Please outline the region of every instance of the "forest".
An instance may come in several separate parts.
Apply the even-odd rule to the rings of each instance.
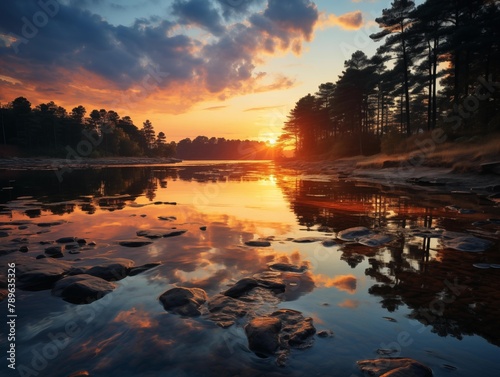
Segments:
[[[335,82],[321,83],[317,92],[300,98],[290,112],[279,141],[282,147],[294,150],[296,157],[332,156],[339,157],[362,154],[405,152],[412,148],[416,137],[434,134],[451,141],[461,138],[493,134],[500,131],[500,85],[499,80],[500,58],[500,2],[493,0],[428,0],[416,7],[414,1],[396,0],[376,20],[380,31],[369,36],[375,43],[379,43],[376,55],[369,57],[362,51],[355,51],[344,64],[344,70]]]
[[[123,117],[113,110],[93,109],[86,118],[87,110],[82,106],[77,106],[68,113],[66,109],[51,102],[41,104],[33,108],[30,102],[25,97],[19,97],[0,109],[0,122],[2,126],[2,155],[64,157],[70,155],[95,158],[115,156],[134,157],[175,157],[183,159],[226,159],[237,160],[274,159],[274,149],[264,142],[245,140],[229,140],[222,138],[199,136],[193,139],[185,138],[178,143],[168,142],[164,132],[156,132],[151,121],[146,120],[139,129],[128,115]]]

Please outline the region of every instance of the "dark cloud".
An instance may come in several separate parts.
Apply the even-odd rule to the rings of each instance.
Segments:
[[[224,34],[225,28],[222,23],[222,19],[219,13],[212,5],[211,1],[201,0],[175,0],[175,1],[172,7],[174,15],[178,16],[181,24],[192,24],[205,29],[216,35]]]
[[[235,94],[278,89],[292,85],[290,79],[280,78],[278,82],[262,84],[265,74],[255,72],[255,68],[262,60],[263,54],[292,50],[297,53],[305,40],[310,40],[319,15],[315,5],[309,0],[254,0],[175,0],[172,6],[172,16],[168,19],[159,15],[145,19],[138,19],[131,25],[114,25],[95,12],[106,4],[102,0],[66,1],[45,0],[41,1],[0,1],[0,74],[33,86],[61,88],[75,80],[87,76],[99,79],[87,84],[105,86],[97,89],[126,90],[145,86],[144,82],[154,83],[155,91],[164,91],[181,86],[187,94],[186,106],[204,98],[203,93],[218,93],[221,98]],[[196,33],[184,32],[178,25],[201,28],[210,33],[209,38],[197,39]],[[119,7],[133,7],[128,2]],[[195,89],[198,93],[194,95],[188,93]],[[40,7],[41,2],[49,8]],[[241,17],[240,23],[235,17]]]

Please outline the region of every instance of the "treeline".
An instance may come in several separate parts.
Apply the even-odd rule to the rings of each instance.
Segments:
[[[176,149],[178,158],[190,160],[264,160],[275,158],[275,148],[264,142],[249,140],[230,140],[223,138],[209,138],[205,136],[199,136],[192,140],[188,138],[182,140],[177,143]]]
[[[25,97],[18,97],[7,105],[0,108],[1,144],[6,154],[23,155],[42,155],[56,157],[65,157],[69,153],[84,157],[131,156],[169,157],[175,155],[175,142],[167,143],[166,136],[163,132],[156,133],[152,124],[149,120],[145,121],[139,130],[129,116],[120,117],[118,113],[112,110],[96,109],[91,111],[87,118],[87,109],[80,105],[74,108],[70,112],[53,102],[43,103],[33,108],[30,102]]]
[[[500,3],[496,0],[428,0],[416,7],[413,1],[395,0],[389,9],[384,9],[381,17],[375,19],[382,31],[370,36],[375,42],[383,42],[374,56],[368,57],[361,51],[356,51],[344,64],[345,69],[336,81],[321,84],[317,93],[302,97],[291,111],[284,126],[280,142],[284,148],[294,147],[297,157],[307,157],[332,152],[337,155],[348,155],[377,153],[382,145],[387,151],[410,136],[441,128],[449,140],[459,136],[500,131],[500,85],[499,81],[500,58]]]

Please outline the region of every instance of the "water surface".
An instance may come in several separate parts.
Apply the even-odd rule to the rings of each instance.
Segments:
[[[17,372],[11,375],[66,376],[84,369],[94,376],[303,376],[357,376],[357,360],[381,357],[380,353],[414,358],[432,368],[435,376],[496,376],[500,347],[500,306],[499,269],[475,269],[477,263],[500,264],[498,249],[498,223],[484,221],[500,217],[498,206],[472,195],[416,191],[318,176],[307,176],[292,170],[280,170],[271,162],[213,163],[187,162],[170,166],[97,168],[66,173],[61,183],[53,171],[9,170],[0,171],[0,227],[7,236],[0,238],[3,253],[23,245],[30,247],[25,256],[44,254],[42,242],[73,235],[97,243],[75,255],[65,254],[63,260],[100,256],[130,258],[139,265],[160,260],[161,266],[117,282],[118,288],[104,298],[87,305],[75,305],[52,296],[50,291],[17,291]],[[308,266],[308,271],[288,287],[284,299],[277,307],[297,310],[313,318],[316,330],[333,330],[333,338],[315,338],[312,348],[292,351],[286,367],[278,367],[274,358],[259,358],[249,350],[242,323],[223,330],[205,317],[184,318],[166,312],[158,301],[159,295],[175,286],[203,288],[211,297],[243,278],[268,269],[274,261]],[[463,232],[491,240],[495,244],[485,252],[469,253],[443,248],[438,238],[424,238],[415,234],[418,227]],[[393,242],[374,248],[337,240],[336,246],[324,246],[321,242],[297,243],[292,240],[309,236],[333,239],[340,230],[360,225],[392,235]],[[172,226],[189,230],[181,236],[156,240],[150,245],[134,249],[120,246],[118,241],[135,237],[137,230]],[[244,242],[261,238],[271,240],[271,247],[247,247]],[[4,262],[20,254],[16,251],[0,257]],[[0,303],[0,313],[7,313],[6,300]],[[159,216],[175,216],[175,221],[160,220]],[[3,335],[0,344],[2,352],[8,347]],[[39,223],[61,222],[48,228]],[[72,331],[68,342],[62,334],[68,334],[68,325]],[[5,359],[1,368],[8,371]]]

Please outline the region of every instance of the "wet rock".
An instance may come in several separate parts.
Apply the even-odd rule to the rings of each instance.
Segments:
[[[28,226],[26,225],[22,225],[18,226],[19,231],[20,230],[24,230],[28,229]]]
[[[97,245],[96,242],[92,241],[88,243],[88,246],[96,246]]]
[[[50,227],[60,225],[61,225],[65,222],[60,221],[57,221],[53,222],[46,222],[38,223],[37,225],[40,227]]]
[[[0,231],[0,238],[4,238],[9,236],[10,234],[8,232],[4,231]]]
[[[53,246],[46,248],[45,251],[44,251],[46,255],[51,257],[54,258],[58,258],[63,257],[62,248],[59,246]]]
[[[366,236],[360,237],[357,241],[359,244],[370,247],[378,247],[383,245],[391,241],[392,241],[392,237],[388,235],[382,234],[371,234]]]
[[[230,288],[224,292],[222,293],[226,296],[228,296],[234,298],[238,298],[250,291],[252,289],[258,286],[259,284],[256,279],[250,278],[244,278],[240,280]]]
[[[322,241],[322,245],[325,247],[332,247],[338,244],[337,243],[337,242],[333,240],[329,239],[327,240]]]
[[[311,243],[318,242],[323,240],[323,238],[315,237],[301,237],[303,238],[299,238],[293,239],[293,242],[298,243]]]
[[[318,227],[317,231],[319,232],[328,233],[332,233],[333,231],[333,229],[327,226],[323,225],[323,226]]]
[[[187,232],[187,230],[185,229],[167,228],[169,229],[157,229],[141,230],[136,232],[137,236],[144,237],[152,239],[172,237],[179,236]]]
[[[139,274],[143,272],[158,266],[161,265],[161,262],[152,262],[154,263],[149,263],[144,265],[130,268],[129,274],[127,275],[131,276],[134,276]]]
[[[406,358],[380,358],[382,359],[377,359],[358,361],[357,364],[361,371],[366,375],[378,377],[380,376],[387,377],[432,377],[433,375],[432,370],[426,366],[412,359]]]
[[[13,243],[29,243],[29,242],[28,238],[24,238],[25,237],[21,238],[15,238],[10,241]]]
[[[29,250],[28,246],[22,246],[19,248],[19,252],[25,253],[29,251]]]
[[[307,266],[304,265],[299,267],[299,266],[294,265],[287,263],[275,263],[268,266],[272,270],[284,272],[304,273],[307,269]]]
[[[20,288],[26,290],[39,290],[50,289],[56,281],[60,279],[70,271],[71,267],[71,263],[56,260],[43,256],[42,260],[38,257],[30,262],[22,264],[16,266],[17,283]]]
[[[321,338],[326,338],[333,337],[334,335],[333,331],[331,330],[322,330],[317,333],[317,336]]]
[[[242,301],[231,297],[220,294],[213,296],[208,302],[207,305],[209,312],[209,318],[222,328],[227,328],[234,324],[237,319],[246,315],[250,309],[248,303]]]
[[[188,317],[199,316],[201,313],[200,308],[208,299],[206,292],[204,290],[197,288],[190,288],[176,287],[164,292],[159,298],[160,302],[162,303],[165,310],[184,316],[190,316]]]
[[[44,255],[37,255],[36,257],[37,261],[39,259],[43,259],[48,258]]]
[[[207,226],[201,226],[199,229],[202,231],[206,231],[207,230]]]
[[[80,244],[76,243],[67,243],[69,244],[65,244],[65,250],[74,250],[79,248],[80,246]]]
[[[337,234],[337,238],[342,240],[345,241],[355,241],[360,238],[363,237],[370,235],[373,232],[368,229],[369,228],[363,227],[352,227],[354,228],[349,228],[341,231]]]
[[[270,242],[266,240],[251,240],[253,241],[249,241],[245,242],[245,245],[253,247],[267,247],[271,246],[271,242]]]
[[[74,243],[76,241],[76,237],[63,237],[56,240],[56,243]]]
[[[124,240],[119,242],[119,243],[121,246],[130,247],[140,247],[144,246],[149,245],[153,242],[152,241],[140,240],[133,239],[129,240]]]
[[[178,219],[174,216],[159,216],[158,218],[159,220],[168,221],[174,221]]]
[[[69,273],[71,275],[76,275],[85,274],[97,277],[109,281],[115,281],[120,280],[128,276],[130,269],[134,266],[134,262],[132,260],[123,258],[115,258],[111,259],[107,258],[85,258],[75,262]]]
[[[59,297],[62,297],[65,301],[76,304],[87,304],[97,300],[103,297],[107,294],[111,292],[116,288],[115,284],[95,276],[83,274],[84,275],[70,276],[66,277],[58,281],[52,290],[52,294]]]
[[[441,240],[444,247],[460,251],[469,252],[481,252],[485,251],[493,245],[492,241],[482,239],[474,236],[467,235],[455,238],[447,239],[443,239]]]
[[[88,243],[87,242],[86,240],[82,238],[78,238],[77,240],[76,238],[76,242],[80,245],[84,245]]]
[[[277,350],[280,344],[279,335],[282,325],[280,319],[275,317],[259,317],[251,320],[245,327],[245,332],[247,336],[249,344],[249,348],[258,355],[266,357],[274,354]]]
[[[267,356],[280,354],[278,361],[280,364],[284,363],[287,354],[291,348],[306,348],[311,346],[314,341],[313,335],[317,332],[312,323],[312,318],[304,318],[300,312],[289,309],[280,309],[267,316],[258,317],[251,320],[245,327],[250,349],[260,356]]]

